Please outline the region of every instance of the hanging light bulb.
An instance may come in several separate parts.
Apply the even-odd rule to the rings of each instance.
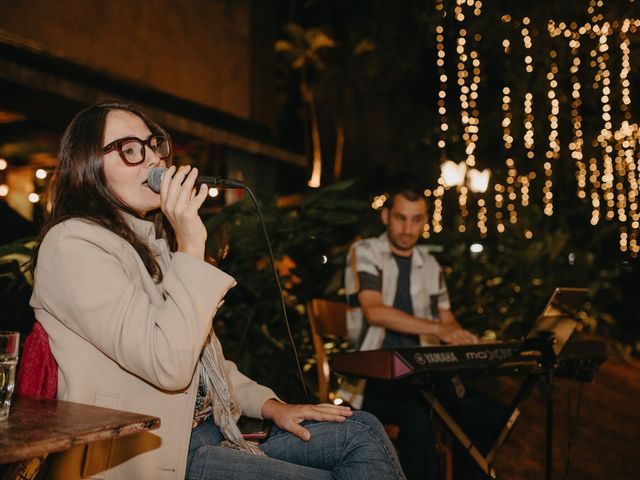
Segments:
[[[467,173],[469,180],[469,186],[470,190],[474,192],[483,193],[487,191],[488,186],[491,173],[489,169],[485,169],[481,171],[476,169],[470,169]]]
[[[463,161],[458,164],[450,160],[448,160],[441,165],[441,173],[446,187],[457,186],[463,185],[465,179],[467,167],[465,161]]]

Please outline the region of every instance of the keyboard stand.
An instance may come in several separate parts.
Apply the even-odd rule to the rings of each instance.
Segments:
[[[462,445],[487,476],[493,479],[497,478],[495,472],[488,461],[476,447],[471,440],[453,418],[449,414],[441,403],[432,392],[426,391],[422,391],[423,395],[432,408]]]
[[[526,376],[508,408],[504,425],[487,455],[483,455],[459,425],[448,412],[432,391],[426,389],[422,391],[423,396],[432,408],[477,464],[488,478],[495,480],[497,475],[492,465],[498,450],[505,442],[519,417],[521,412],[520,405],[529,395],[542,378],[546,378],[545,393],[546,409],[547,413],[545,455],[545,480],[551,480],[552,437],[553,423],[552,386],[557,359],[553,350],[553,335],[547,336],[542,335],[534,341],[529,343],[536,346],[535,350],[540,351],[542,355],[540,362],[534,370]]]

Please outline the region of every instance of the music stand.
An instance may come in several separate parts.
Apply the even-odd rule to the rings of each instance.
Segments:
[[[552,476],[553,410],[553,393],[554,375],[558,357],[578,323],[576,311],[586,303],[588,296],[588,290],[584,288],[574,288],[560,287],[555,290],[541,314],[536,320],[525,339],[523,346],[530,342],[539,344],[535,349],[542,353],[541,362],[542,370],[545,374],[546,384],[544,388],[546,407],[545,473],[545,480],[551,480]]]
[[[585,304],[588,298],[588,289],[582,288],[558,287],[555,290],[541,313],[534,322],[525,338],[525,345],[527,344],[526,340],[534,340],[540,338],[540,333],[552,333],[554,338],[552,347],[556,357],[560,354],[566,343],[575,329],[578,323],[577,318],[577,310]]]

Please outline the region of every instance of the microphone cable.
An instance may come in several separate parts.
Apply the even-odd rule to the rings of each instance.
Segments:
[[[294,355],[300,381],[306,402],[309,403],[309,395],[304,380],[297,349],[295,345],[288,317],[280,280],[275,265],[275,260],[271,244],[259,205],[251,189],[243,183],[241,187],[248,192],[256,208],[264,237],[267,245],[271,267],[277,287],[284,321],[289,339]]]
[[[310,402],[303,376],[302,370],[287,314],[280,280],[275,265],[275,259],[260,207],[254,194],[250,188],[245,184],[238,180],[230,178],[212,177],[201,177],[195,183],[205,184],[222,188],[243,189],[248,192],[256,208],[268,250],[270,262],[280,298],[281,307],[289,340],[294,354],[299,377],[305,397],[306,403]],[[148,176],[148,185],[154,191],[159,193],[164,172],[168,169],[164,167],[157,167],[152,169]]]

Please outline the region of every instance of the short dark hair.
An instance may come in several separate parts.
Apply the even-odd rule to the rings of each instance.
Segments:
[[[404,197],[408,200],[413,202],[422,199],[426,202],[423,191],[416,186],[411,184],[405,184],[393,190],[392,191],[384,205],[384,208],[391,210],[395,199],[398,195],[402,195]]]

